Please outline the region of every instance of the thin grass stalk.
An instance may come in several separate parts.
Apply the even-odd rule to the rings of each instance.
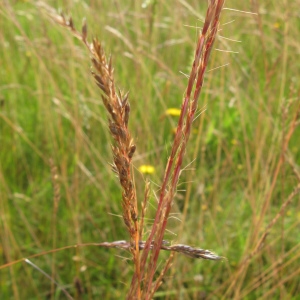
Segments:
[[[267,226],[260,238],[258,237],[259,231],[255,236],[255,240],[253,237],[254,245],[253,250],[244,258],[239,267],[236,273],[227,280],[222,286],[223,288],[229,281],[230,283],[224,296],[227,297],[234,291],[236,292],[237,288],[242,282],[241,278],[245,277],[250,264],[252,258],[256,256],[263,248],[266,239],[269,232],[274,225],[284,214],[286,207],[290,204],[292,200],[300,191],[300,185],[298,184],[293,191],[283,203],[280,208],[279,211],[269,224]],[[271,200],[272,194],[274,190],[276,182],[288,151],[288,146],[297,126],[297,121],[299,117],[300,113],[300,105],[298,104],[294,115],[291,121],[289,126],[288,131],[284,137],[283,142],[282,150],[275,169],[273,179],[269,191],[266,196],[258,223],[257,228],[260,228],[262,223],[263,217],[266,212]],[[297,170],[296,175],[297,177]]]
[[[144,291],[145,300],[151,293],[153,279],[157,264],[159,254],[170,211],[175,193],[180,174],[182,163],[190,133],[192,124],[203,82],[204,76],[211,50],[218,30],[220,14],[224,4],[224,0],[219,1],[210,1],[207,11],[204,25],[201,33],[199,37],[195,53],[194,60],[182,106],[176,133],[171,152],[166,168],[154,223],[150,234],[146,242],[145,248],[141,257],[141,277],[145,276]],[[149,253],[150,246],[153,242],[153,250],[147,266],[146,264]],[[129,292],[128,299],[134,295]],[[134,291],[135,287],[130,288]],[[135,280],[131,283],[135,284]]]
[[[54,195],[53,193],[53,204],[52,225],[52,246],[54,250],[56,248],[57,234],[57,230],[56,226],[57,222],[57,213],[59,205],[60,199],[60,187],[58,181],[58,173],[57,168],[52,158],[49,161],[49,163],[51,171],[51,177]],[[51,270],[52,278],[55,278],[56,269],[55,268],[55,253],[52,254]],[[55,281],[51,281],[51,297],[53,300],[55,294],[54,290],[55,286]]]
[[[141,205],[141,211],[140,222],[139,235],[139,239],[142,240],[143,234],[144,225],[145,217],[147,209],[147,206],[150,194],[150,181],[147,180],[145,184],[144,198],[143,201]]]
[[[171,268],[173,259],[174,257],[174,252],[171,252],[171,253],[164,266],[164,267],[160,273],[157,279],[154,284],[153,288],[151,292],[148,296],[151,300],[152,299],[155,293],[161,285],[162,284],[162,280],[169,269]]]
[[[300,105],[298,105],[297,109],[291,122],[287,133],[283,138],[281,154],[278,161],[275,169],[274,174],[269,191],[266,195],[260,215],[260,217],[256,225],[256,228],[260,228],[263,221],[265,215],[270,204],[271,200],[277,181],[281,169],[285,160],[286,153],[288,149],[289,142],[297,126],[297,119],[299,118],[300,110]],[[235,292],[239,289],[236,287],[241,285],[243,281],[241,278],[245,277],[248,268],[252,258],[263,248],[263,245],[268,234],[268,230],[275,224],[270,225],[272,221],[268,226],[266,230],[259,240],[258,237],[259,230],[255,230],[252,238],[255,246],[249,255],[245,258],[241,264],[238,272],[229,287],[226,293],[228,293],[234,289]],[[283,203],[279,212],[276,216],[276,221],[282,216],[286,206],[292,200],[288,200],[288,203],[286,202]],[[239,285],[236,284],[239,280]],[[295,190],[297,190],[297,186]]]

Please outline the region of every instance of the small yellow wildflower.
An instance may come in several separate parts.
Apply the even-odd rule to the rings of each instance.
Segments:
[[[279,22],[277,22],[273,24],[273,26],[275,29],[279,29],[281,27]]]
[[[180,116],[181,110],[176,108],[170,108],[166,110],[166,115],[175,116]]]
[[[141,173],[146,174],[153,174],[155,172],[155,168],[151,165],[141,165],[138,169]]]

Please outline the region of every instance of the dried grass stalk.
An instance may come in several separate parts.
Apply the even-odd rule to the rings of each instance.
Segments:
[[[161,284],[161,280],[171,265],[171,256],[167,261],[156,281],[153,281],[157,266],[158,257],[161,250],[181,253],[190,257],[217,260],[222,258],[209,251],[180,244],[172,245],[163,240],[168,218],[170,212],[181,170],[182,163],[194,118],[207,64],[218,29],[220,14],[225,0],[210,0],[203,28],[198,40],[193,64],[190,74],[187,87],[181,109],[181,113],[170,156],[168,160],[163,180],[154,223],[146,241],[141,241],[143,230],[143,221],[145,216],[147,203],[149,196],[149,184],[146,184],[144,199],[142,204],[141,227],[138,221],[138,209],[136,193],[131,170],[132,158],[136,148],[131,137],[128,127],[130,108],[128,100],[128,95],[116,90],[111,57],[108,60],[100,43],[96,38],[90,44],[87,40],[87,27],[84,21],[81,32],[77,31],[71,18],[67,18],[63,14],[59,14],[42,2],[38,2],[37,5],[46,9],[51,18],[61,25],[68,28],[74,35],[84,43],[91,55],[92,66],[92,74],[102,93],[101,97],[108,114],[109,129],[114,141],[112,148],[114,161],[112,165],[113,171],[117,174],[123,190],[122,195],[123,219],[130,236],[130,241],[116,241],[111,243],[105,242],[96,245],[104,247],[115,247],[130,250],[133,256],[135,271],[128,294],[126,299],[150,299]],[[140,250],[143,250],[140,261]]]
[[[143,279],[144,289],[143,287],[144,294],[141,296],[147,300],[151,294],[154,276],[157,266],[158,257],[160,252],[164,234],[176,189],[180,174],[183,159],[191,131],[191,127],[197,107],[199,97],[203,83],[204,75],[210,55],[218,30],[220,14],[225,0],[211,0],[209,3],[202,31],[199,37],[195,53],[194,60],[190,74],[186,91],[181,109],[181,113],[178,124],[176,133],[168,162],[166,168],[157,209],[154,223],[141,257],[141,276]],[[128,295],[128,299],[132,299],[137,289],[136,285],[137,281],[133,279],[131,289]],[[154,246],[149,259],[150,248],[153,242]]]
[[[128,100],[128,93],[124,94],[120,90],[116,90],[111,57],[108,60],[101,44],[95,37],[90,44],[87,39],[87,26],[84,20],[81,32],[77,30],[71,17],[67,18],[62,14],[57,14],[56,11],[42,2],[38,2],[38,6],[44,8],[53,20],[59,24],[67,28],[72,32],[74,36],[81,40],[87,48],[91,56],[92,66],[92,74],[98,86],[102,92],[102,100],[108,114],[109,129],[114,141],[112,148],[114,162],[112,166],[113,170],[118,176],[121,185],[123,190],[122,195],[123,219],[130,236],[130,251],[132,252],[135,268],[135,272],[139,279],[139,233],[138,214],[136,193],[131,170],[131,166],[132,158],[136,149],[130,133],[128,129],[128,125],[130,110],[130,106]]]

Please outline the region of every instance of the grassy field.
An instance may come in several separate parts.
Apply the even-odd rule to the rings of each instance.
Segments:
[[[300,299],[300,191],[299,65],[300,1],[246,1],[228,0],[224,6],[240,11],[223,10],[220,35],[214,47],[199,104],[199,116],[195,121],[168,227],[166,240],[211,250],[227,259],[219,262],[192,259],[176,254],[173,265],[156,295],[156,299]],[[91,77],[89,56],[84,46],[65,29],[58,26],[30,1],[15,1],[1,0],[0,5],[0,146],[0,299],[66,299],[65,295],[44,275],[21,259],[38,254],[29,260],[52,277],[76,299],[122,299],[128,290],[133,270],[130,253],[117,249],[105,249],[93,246],[78,247],[45,254],[46,251],[71,245],[128,239],[121,215],[121,189],[109,164],[112,160],[111,145],[106,116],[99,90]],[[90,39],[97,35],[108,53],[112,54],[117,84],[124,91],[130,90],[131,117],[129,125],[137,147],[134,159],[136,185],[139,199],[143,199],[145,178],[151,179],[151,197],[147,218],[149,229],[155,213],[156,197],[166,164],[178,117],[165,113],[170,108],[180,108],[194,51],[198,30],[205,15],[207,1],[184,0],[174,1],[79,1],[47,1],[51,6],[72,14],[75,24],[80,27],[83,16],[87,19]],[[149,175],[138,171],[141,165],[151,165],[156,170]]]

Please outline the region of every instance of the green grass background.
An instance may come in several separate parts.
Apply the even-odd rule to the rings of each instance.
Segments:
[[[282,153],[282,145],[299,104],[299,36],[300,28],[299,1],[246,1],[228,0],[224,6],[239,10],[257,12],[257,16],[229,10],[223,10],[220,35],[240,42],[218,38],[214,48],[226,51],[213,50],[208,70],[230,64],[207,73],[198,111],[205,110],[195,122],[170,220],[165,239],[212,250],[228,259],[222,262],[194,260],[178,254],[156,297],[160,299],[300,299],[300,271],[299,194],[295,197],[280,219],[271,229],[262,249],[240,271],[244,261],[254,249],[265,228],[299,182],[295,173],[300,163],[300,131],[297,127],[289,143],[286,159],[276,178],[275,171]],[[99,92],[91,77],[89,56],[84,46],[65,29],[54,23],[30,1],[1,0],[0,5],[0,206],[0,266],[45,251],[74,244],[129,239],[121,216],[121,190],[109,165],[112,159],[106,115]],[[129,126],[137,146],[134,163],[136,169],[143,164],[155,165],[155,174],[143,175],[136,171],[135,178],[139,200],[143,199],[144,181],[147,176],[153,184],[146,225],[150,229],[155,210],[156,200],[177,121],[176,117],[165,116],[166,108],[180,108],[187,80],[185,76],[189,71],[197,38],[197,27],[201,27],[208,1],[128,1],[79,1],[47,1],[51,6],[72,14],[76,27],[80,29],[82,17],[87,17],[89,39],[97,35],[108,53],[112,54],[116,80],[121,90],[130,91],[131,115]],[[133,269],[129,253],[115,249],[104,249],[90,246],[60,251],[31,258],[32,262],[50,275],[76,299],[122,299],[128,289]],[[24,261],[0,268],[0,299],[67,299],[60,289],[51,287],[51,281]],[[57,166],[57,185],[61,189],[58,210],[54,213],[54,192],[51,170]],[[264,213],[263,207],[270,193],[270,202]],[[77,292],[75,281],[81,286],[83,293]]]

